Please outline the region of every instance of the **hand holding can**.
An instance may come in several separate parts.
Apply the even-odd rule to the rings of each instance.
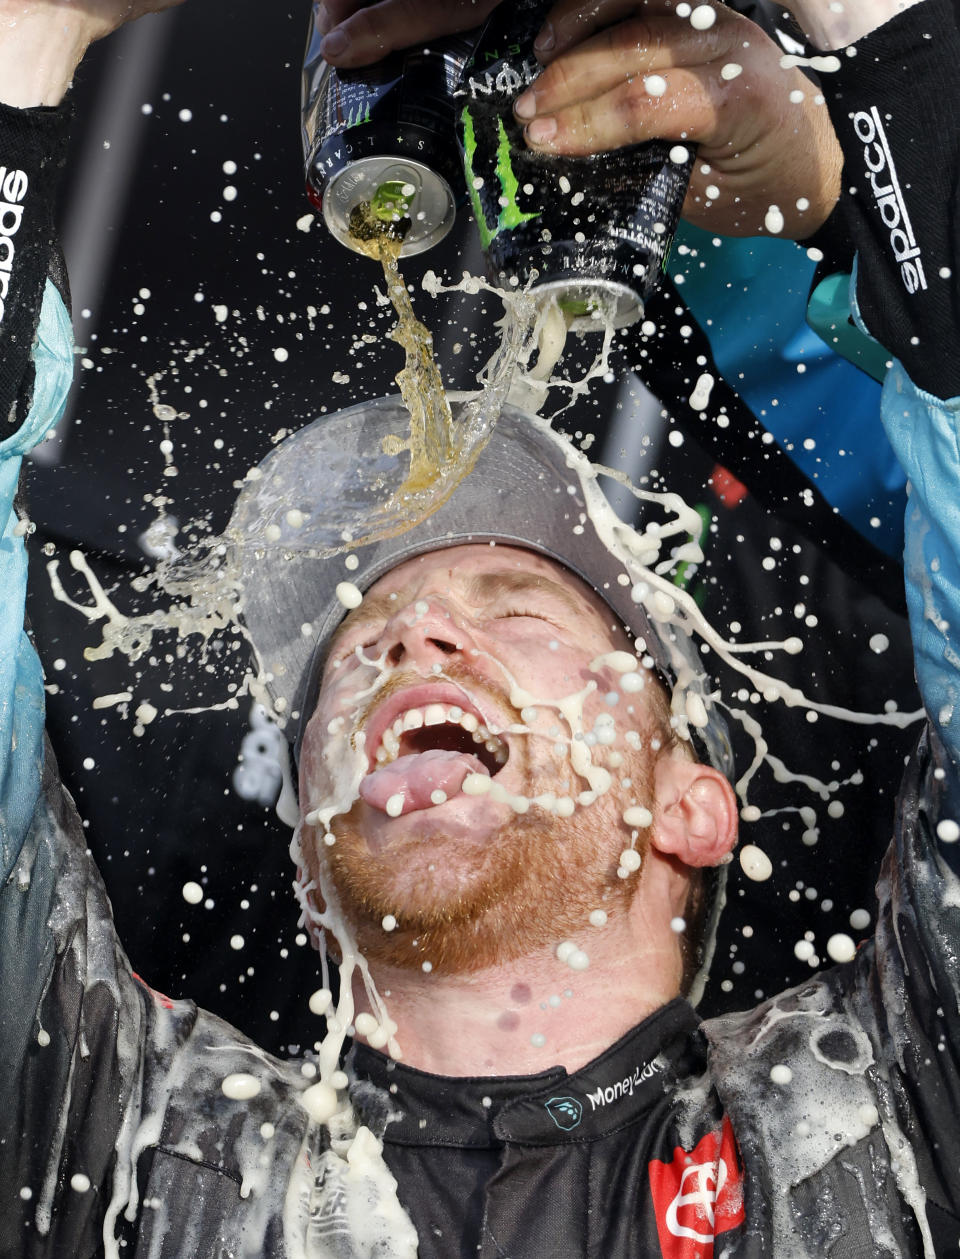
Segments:
[[[562,0],[551,7],[542,5],[530,51],[536,63],[547,68],[521,96],[519,118],[527,145],[541,152],[580,157],[654,139],[696,142],[700,147],[682,214],[706,229],[734,235],[761,233],[780,220],[770,207],[780,210],[783,235],[803,240],[824,222],[839,195],[842,160],[834,132],[815,85],[794,65],[783,66],[783,50],[760,28],[724,4],[691,2],[684,9],[669,0],[652,0],[626,6],[619,0]],[[413,27],[422,40],[465,21],[464,5],[385,0],[368,10],[356,0],[326,0],[323,31],[344,33],[345,43],[331,59],[350,66],[376,54],[376,47],[397,47],[408,40]],[[860,31],[880,23],[917,0],[847,0],[841,8],[827,0],[792,0],[788,5],[819,47],[836,46]],[[495,6],[484,0],[469,11],[493,11]]]
[[[654,140],[621,148],[602,156],[581,153],[576,156],[532,150],[524,142],[523,121],[516,117],[515,103],[528,97],[540,74],[536,42],[546,10],[540,0],[520,0],[497,11],[489,22],[461,81],[458,125],[467,186],[491,278],[503,288],[532,286],[538,294],[554,299],[578,331],[629,325],[639,317],[667,256],[693,164],[694,145]]]
[[[592,6],[587,14],[579,2],[555,5],[535,49],[546,68],[514,104],[528,144],[542,153],[581,157],[656,138],[698,145],[698,155],[682,210],[683,217],[703,228],[729,235],[755,235],[771,230],[768,221],[791,239],[809,237],[822,225],[839,196],[842,155],[816,85],[784,57],[783,49],[755,24],[724,4],[688,4],[681,17],[667,0],[652,0],[610,23],[623,7],[610,0]],[[774,204],[781,217],[769,213]]]
[[[324,0],[314,4],[315,24],[318,37],[323,39],[321,53],[328,62],[342,69],[361,67],[381,60],[390,53],[418,45],[436,44],[438,40],[480,27],[500,0],[446,0],[442,5],[433,0],[383,0],[373,5],[366,0]]]

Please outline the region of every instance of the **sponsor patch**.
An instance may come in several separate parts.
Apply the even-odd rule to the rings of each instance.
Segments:
[[[569,1131],[575,1128],[580,1124],[582,1117],[582,1106],[579,1100],[571,1096],[559,1096],[551,1098],[543,1104],[558,1128],[564,1131]]]
[[[29,181],[25,171],[0,166],[0,324],[3,320],[16,253],[15,239],[22,225],[24,210],[22,202],[28,191]]]
[[[888,234],[890,246],[894,259],[900,266],[901,281],[909,294],[928,288],[920,246],[917,241],[895,166],[886,131],[878,109],[874,106],[868,110],[861,110],[852,115],[852,124],[857,137],[863,145],[863,159],[866,178],[881,220]]]
[[[662,1255],[666,1259],[706,1259],[713,1255],[715,1237],[739,1226],[744,1221],[742,1170],[730,1120],[725,1115],[721,1128],[703,1137],[690,1152],[676,1146],[671,1161],[652,1160],[647,1168]]]
[[[591,1106],[591,1113],[602,1107],[610,1105],[625,1097],[632,1097],[644,1082],[664,1070],[664,1063],[659,1058],[636,1066],[632,1073],[609,1085],[602,1086],[593,1092],[586,1094]]]

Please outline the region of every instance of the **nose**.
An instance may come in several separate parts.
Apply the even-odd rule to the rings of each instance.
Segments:
[[[472,641],[464,622],[443,599],[437,596],[422,597],[397,611],[387,624],[381,642],[388,663],[395,667],[403,663],[429,671],[432,665],[464,652]]]

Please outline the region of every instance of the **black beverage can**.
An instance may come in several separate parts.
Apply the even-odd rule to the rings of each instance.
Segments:
[[[323,61],[315,18],[320,0],[315,0],[302,75],[301,114],[307,193],[333,235],[348,247],[357,248],[350,231],[351,217],[359,205],[368,203],[379,221],[392,224],[403,238],[402,255],[421,253],[439,242],[453,226],[458,203],[463,200],[462,166],[456,144],[454,93],[476,39],[476,32],[438,40],[430,45],[392,54],[378,64],[351,71],[336,69]]]
[[[541,0],[516,0],[498,7],[477,43],[458,90],[458,132],[466,181],[491,280],[503,288],[526,287],[555,296],[576,330],[601,327],[593,312],[607,311],[617,327],[638,320],[666,262],[686,192],[694,159],[694,146],[654,140],[583,159],[541,154],[528,150],[512,109],[513,101],[541,72],[532,45],[550,6]]]

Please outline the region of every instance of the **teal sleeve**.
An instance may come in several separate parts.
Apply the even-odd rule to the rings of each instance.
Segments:
[[[900,362],[895,362],[884,385],[881,412],[885,431],[909,481],[909,497],[905,515],[905,578],[917,677],[927,711],[956,767],[960,767],[960,542],[960,396],[943,402],[912,383]]]
[[[45,436],[62,414],[72,379],[73,345],[71,324],[61,297],[51,282],[46,282],[40,320],[32,355],[35,372],[33,399],[27,417],[18,430],[0,443],[0,520],[4,521],[0,550],[0,851],[3,857],[0,878],[6,879],[15,863],[39,795],[43,754],[44,694],[40,662],[24,628],[27,561],[23,531],[14,504],[23,456]]]

